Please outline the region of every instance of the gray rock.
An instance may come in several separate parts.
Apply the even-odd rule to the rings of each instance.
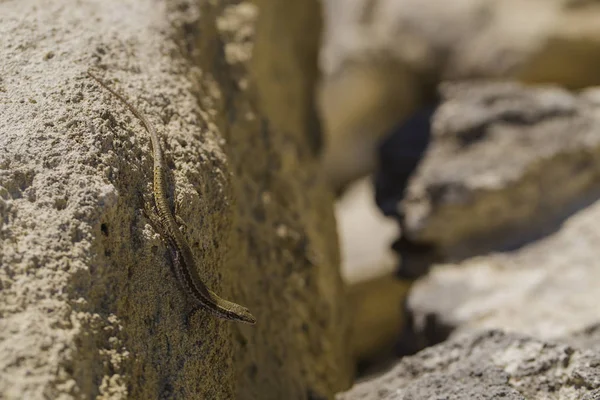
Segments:
[[[404,233],[412,239],[433,243],[449,257],[463,258],[477,254],[481,256],[436,266],[412,287],[406,302],[411,324],[407,328],[419,348],[443,340],[454,330],[454,335],[481,329],[505,329],[530,335],[543,340],[561,340],[589,347],[593,342],[593,329],[600,321],[597,310],[597,289],[599,285],[600,231],[596,222],[600,217],[600,125],[598,103],[591,89],[579,97],[557,88],[528,88],[515,84],[462,84],[447,87],[447,100],[435,117],[434,139],[430,149],[410,185],[409,192],[402,206],[406,216]]]
[[[597,222],[600,218],[600,202],[596,202],[567,220],[555,233],[515,251],[476,257],[457,264],[440,265],[433,268],[428,275],[417,281],[411,290],[407,304],[414,321],[413,329],[421,335],[427,336],[429,332],[436,332],[435,325],[440,325],[461,332],[476,330],[484,328],[500,328],[529,334],[541,339],[561,339],[577,333],[600,322],[597,303],[600,280],[600,269],[597,264],[600,257],[600,231]],[[443,337],[428,337],[427,342],[439,342]]]
[[[448,257],[464,257],[492,250],[504,250],[516,248],[556,230],[568,215],[600,197],[600,108],[585,96],[579,97],[557,87],[531,88],[516,84],[465,84],[446,85],[443,91],[445,100],[434,117],[430,147],[408,186],[405,197],[399,206],[403,216],[403,234],[412,241],[434,245]]]
[[[473,400],[501,399],[526,400],[558,399],[563,400],[597,400],[600,393],[600,356],[593,352],[576,350],[566,345],[546,342],[523,336],[492,331],[487,331],[460,338],[424,350],[414,356],[404,358],[393,369],[381,376],[359,384],[346,393],[336,395],[337,400]]]

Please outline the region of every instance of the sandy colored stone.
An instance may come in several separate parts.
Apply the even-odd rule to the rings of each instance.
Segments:
[[[315,147],[307,128],[315,118],[305,106],[292,108],[299,114],[285,128],[264,103],[273,102],[270,92],[262,87],[267,77],[260,70],[255,81],[247,71],[252,47],[256,8],[248,3],[228,7],[214,2],[161,1],[89,2],[24,0],[3,2],[0,6],[0,288],[0,397],[8,399],[148,398],[265,399],[328,397],[349,385],[351,366],[347,348],[348,334],[331,196],[319,176]],[[89,67],[128,97],[156,125],[165,150],[170,194],[187,226],[186,233],[206,284],[224,297],[248,306],[259,320],[255,327],[229,323],[200,312],[188,317],[191,307],[171,272],[167,249],[142,213],[143,199],[151,191],[152,159],[147,135],[132,114],[84,74]],[[289,77],[285,84],[303,81],[286,94],[306,106],[312,74],[301,66],[289,71],[290,61],[280,69]],[[292,48],[282,59],[299,57],[311,63],[305,52],[317,54],[315,38],[298,37],[298,28],[293,39],[305,46]],[[278,18],[288,21],[276,29],[307,25],[299,15],[278,10],[263,15],[263,22]],[[274,35],[288,37],[287,30]]]

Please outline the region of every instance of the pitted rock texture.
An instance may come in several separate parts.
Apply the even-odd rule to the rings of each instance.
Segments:
[[[319,20],[316,6],[307,14],[264,12],[265,25],[276,18],[279,29],[292,29],[272,35],[297,42],[284,56],[271,42],[260,45],[296,68],[278,68],[291,84],[288,97],[302,101],[267,110],[262,101],[274,102],[261,83],[269,80],[264,72],[249,73],[257,11],[254,4],[225,1],[53,1],[25,0],[0,3],[0,289],[0,399],[149,398],[266,399],[326,397],[349,386],[351,364],[347,350],[348,332],[331,195],[320,176],[310,124],[317,118],[306,99],[313,93],[318,33],[308,38],[298,28]],[[259,323],[246,327],[217,319],[202,311],[192,314],[190,302],[172,275],[167,248],[142,211],[152,189],[152,157],[147,133],[126,108],[85,74],[88,67],[122,93],[156,125],[165,154],[170,201],[186,224],[185,234],[198,261],[199,274],[213,291],[251,308]],[[300,58],[314,68],[307,72],[290,60]],[[272,116],[289,119],[285,130],[273,122]],[[273,11],[275,2],[265,1],[261,6]],[[307,2],[295,3],[306,12]]]
[[[406,357],[388,372],[381,376],[359,384],[346,393],[336,395],[337,400],[489,400],[496,399],[519,400],[597,400],[600,396],[600,354],[589,351],[576,350],[566,345],[546,342],[524,336],[502,333],[498,331],[488,331],[457,339],[422,351],[414,356]]]

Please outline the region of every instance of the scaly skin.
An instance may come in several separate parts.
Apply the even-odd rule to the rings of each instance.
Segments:
[[[190,296],[198,302],[200,307],[220,318],[237,321],[249,324],[253,324],[257,321],[247,308],[221,298],[215,293],[207,288],[198,274],[195,259],[189,245],[182,234],[168,205],[166,192],[165,169],[162,151],[156,130],[149,120],[122,96],[89,71],[88,75],[117,98],[139,119],[150,136],[153,152],[154,170],[153,191],[157,216],[149,215],[158,228],[160,234],[165,238],[172,248],[175,275]]]

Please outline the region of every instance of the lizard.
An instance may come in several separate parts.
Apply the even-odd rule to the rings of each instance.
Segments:
[[[256,324],[256,319],[247,308],[238,304],[231,302],[220,297],[206,286],[198,274],[197,265],[192,251],[184,236],[181,232],[176,221],[176,216],[172,213],[167,199],[166,175],[162,149],[159,141],[158,134],[153,124],[135,107],[124,96],[113,89],[89,70],[86,73],[99,84],[113,95],[121,102],[138,118],[149,135],[152,147],[153,161],[153,187],[154,207],[148,206],[147,214],[157,231],[170,246],[173,262],[175,276],[190,297],[203,309],[222,319],[231,320],[249,324]]]

